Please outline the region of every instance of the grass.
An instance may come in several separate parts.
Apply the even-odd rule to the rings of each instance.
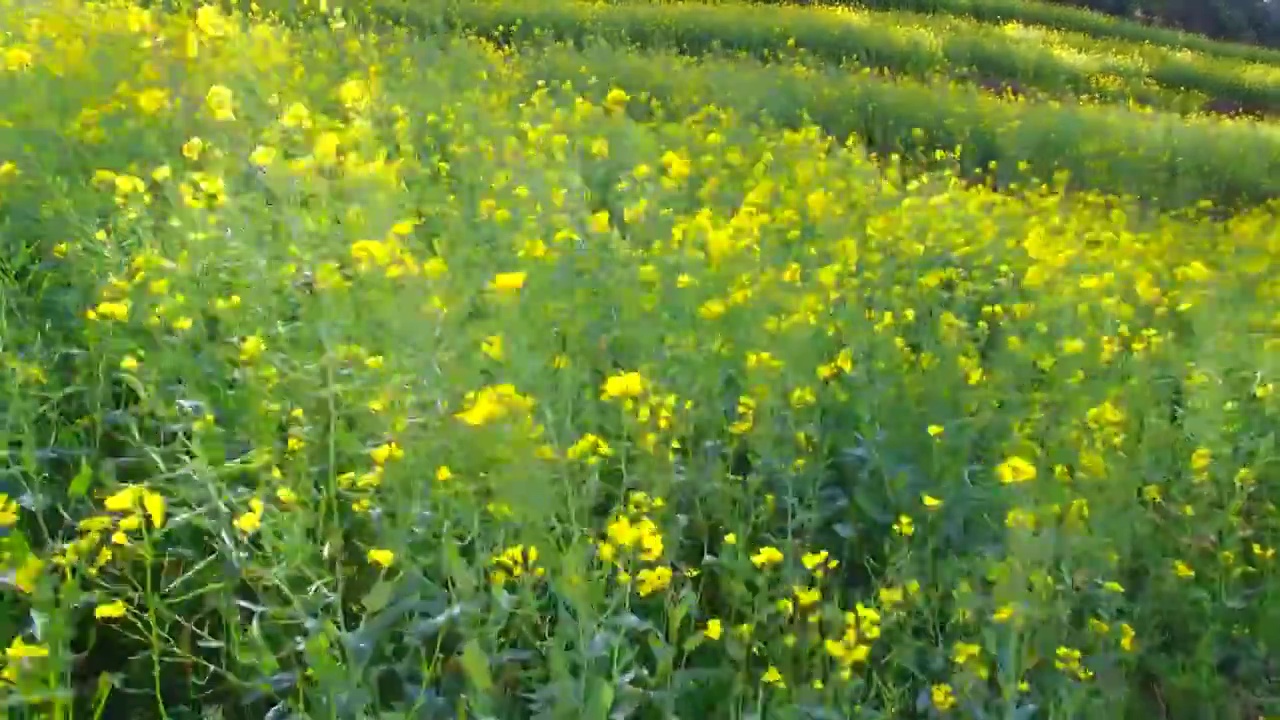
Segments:
[[[1203,202],[1230,205],[1268,202],[1280,194],[1280,142],[1270,127],[1250,122],[1187,122],[1175,115],[1133,112],[1116,107],[1004,102],[970,86],[936,85],[846,72],[804,62],[778,65],[740,58],[711,57],[695,61],[673,52],[584,41],[582,50],[552,42],[561,35],[556,26],[476,20],[465,27],[490,40],[520,46],[532,43],[529,55],[533,75],[546,82],[573,80],[581,87],[591,78],[603,78],[649,94],[672,107],[692,114],[707,103],[730,108],[753,118],[767,116],[792,128],[811,122],[841,140],[852,134],[880,157],[901,156],[918,165],[932,163],[940,152],[950,156],[959,148],[962,173],[987,172],[995,163],[994,180],[1001,186],[1037,184],[1067,173],[1072,187],[1138,196],[1161,207],[1183,207]],[[442,20],[432,13],[378,6],[382,16],[407,27],[428,28]],[[580,37],[565,25],[565,35]],[[665,37],[660,29],[652,41]]]
[[[857,11],[832,7],[775,7],[744,4],[650,3],[597,4],[510,1],[460,4],[447,16],[458,26],[489,34],[501,27],[524,33],[542,32],[564,39],[600,38],[642,45],[665,44],[696,55],[716,50],[738,51],[763,59],[798,48],[826,62],[847,63],[908,77],[954,76],[974,82],[1005,82],[1046,92],[1141,103],[1193,111],[1216,106],[1236,106],[1260,112],[1280,113],[1280,66],[1248,63],[1119,42],[1104,42],[1092,37],[1018,25],[995,26],[968,20],[936,19],[909,13]]]
[[[986,22],[1004,22],[1013,21],[1053,27],[1083,33],[1100,38],[1111,38],[1178,49],[1186,49],[1226,58],[1234,58],[1273,65],[1280,62],[1280,50],[1256,45],[1218,41],[1203,36],[1174,29],[1148,26],[1136,22],[1061,4],[1031,0],[867,0],[860,5],[881,9],[948,14],[969,17]]]
[[[289,30],[268,19],[100,3],[1,4],[4,108],[0,128],[0,578],[0,699],[9,717],[624,718],[1255,717],[1275,713],[1279,521],[1275,510],[1280,230],[1273,208],[1259,207],[1216,222],[1195,209],[1157,213],[1094,189],[1029,188],[1000,193],[967,184],[952,160],[906,176],[829,134],[810,104],[845,87],[729,60],[705,64],[631,49],[505,48],[474,38],[359,29],[330,9]],[[713,104],[739,89],[748,105]]]

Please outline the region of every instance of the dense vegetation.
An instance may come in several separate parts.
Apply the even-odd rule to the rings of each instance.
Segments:
[[[716,5],[489,2],[167,6],[0,0],[0,307],[0,706],[13,718],[1093,718],[1256,718],[1279,715],[1280,392],[1280,136],[1272,119],[1226,118],[1202,107],[1209,98],[1272,97],[1280,64],[1201,37],[1192,53],[1117,38],[1132,31],[983,24],[987,18]]]
[[[446,16],[452,25],[488,35],[500,34],[507,39],[540,32],[580,42],[591,39],[667,45],[689,53],[705,53],[713,50],[740,51],[759,58],[796,48],[826,62],[851,62],[898,76],[925,77],[958,73],[976,81],[995,81],[1023,87],[1091,96],[1122,103],[1130,99],[1174,107],[1202,98],[1193,108],[1231,106],[1280,115],[1280,67],[1123,42],[1101,42],[1088,36],[1014,24],[999,26],[895,12],[875,13],[835,9],[754,7],[735,4],[619,5],[525,2],[461,5]],[[411,14],[423,14],[421,2],[407,5]]]
[[[838,2],[834,4],[859,5],[890,9],[903,9],[963,15],[994,22],[1014,20],[1085,32],[1100,37],[1113,37],[1210,52],[1227,56],[1273,61],[1280,57],[1280,12],[1273,8],[1274,0],[866,0],[860,3]],[[1240,43],[1216,42],[1205,35]]]
[[[1280,11],[1271,0],[1130,0],[1065,0],[1071,4],[1123,17],[1135,18],[1147,23],[1167,26],[1218,38],[1265,45],[1274,48],[1280,47]]]

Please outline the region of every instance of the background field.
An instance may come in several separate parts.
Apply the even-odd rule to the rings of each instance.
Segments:
[[[894,11],[876,12],[833,6],[778,7],[725,3],[710,6],[693,3],[621,3],[605,5],[506,2],[495,4],[463,4],[446,13],[446,20],[463,29],[514,37],[543,33],[580,42],[589,38],[646,45],[663,44],[693,55],[715,50],[740,51],[760,59],[798,49],[822,61],[851,64],[889,74],[912,77],[957,76],[978,83],[1065,93],[1120,101],[1131,100],[1189,111],[1224,108],[1267,114],[1280,113],[1280,73],[1277,66],[1123,41],[1102,41],[1090,36],[1017,23],[991,25],[967,20]],[[412,3],[411,12],[429,12],[429,4]]]
[[[1122,718],[1255,719],[1280,715],[1277,433],[1280,422],[1280,134],[1272,116],[1225,117],[1206,103],[1275,103],[1280,66],[1269,53],[1006,0],[865,10],[682,3],[382,2],[364,5],[165,6],[0,0],[0,158],[0,703],[13,718]]]

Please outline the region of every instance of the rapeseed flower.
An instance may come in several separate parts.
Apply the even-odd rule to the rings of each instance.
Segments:
[[[996,474],[1001,483],[1008,484],[1022,483],[1035,479],[1037,475],[1037,471],[1035,465],[1018,456],[1010,456],[996,468]]]

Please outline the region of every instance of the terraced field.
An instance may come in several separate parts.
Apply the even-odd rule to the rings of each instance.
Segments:
[[[13,718],[1130,718],[1260,718],[1280,715],[1278,517],[1280,397],[1280,63],[1275,54],[1016,0],[880,0],[874,10],[708,3],[379,0],[351,8],[322,3],[202,6],[0,1],[0,376],[0,706]]]
[[[625,3],[616,5],[551,4],[528,1],[463,5],[446,14],[447,21],[455,27],[509,40],[524,40],[540,35],[581,43],[592,39],[673,48],[690,55],[732,50],[763,59],[785,59],[793,50],[820,62],[850,65],[890,75],[916,78],[957,77],[978,83],[1104,101],[1135,103],[1188,111],[1225,107],[1262,114],[1280,113],[1280,65],[1217,58],[1207,54],[1118,41],[1103,41],[1084,35],[1013,23],[998,25],[896,12],[869,12],[837,7],[773,7],[723,3],[718,5]],[[431,12],[413,3],[410,14]]]
[[[1128,40],[1143,44],[1196,51],[1219,57],[1235,58],[1273,64],[1280,61],[1280,50],[1250,45],[1218,42],[1201,36],[1170,29],[1146,26],[1087,11],[1067,5],[1031,0],[868,0],[863,6],[895,10],[909,10],[969,17],[990,22],[1013,21],[1041,25],[1088,34],[1093,37]]]

